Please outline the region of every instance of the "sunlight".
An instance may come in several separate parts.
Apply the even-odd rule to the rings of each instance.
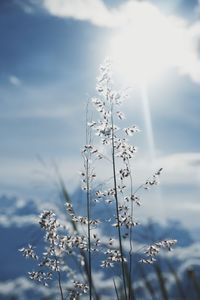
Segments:
[[[147,89],[144,85],[142,88],[141,86],[141,102],[143,107],[143,111],[145,122],[146,129],[147,141],[149,147],[148,151],[149,150],[150,161],[152,169],[156,168],[155,167],[156,155],[156,150],[155,146],[153,130],[152,126],[152,122],[151,113],[149,105],[149,99]]]
[[[157,8],[151,5],[146,4],[135,7],[137,8],[127,13],[127,20],[123,25],[119,32],[112,37],[109,50],[109,54],[113,60],[117,73],[126,80],[136,83],[143,84],[147,84],[158,79],[167,69],[181,65],[183,60],[188,61],[186,60],[191,58],[188,56],[191,52],[189,40],[186,35],[184,22],[180,19],[163,15]]]

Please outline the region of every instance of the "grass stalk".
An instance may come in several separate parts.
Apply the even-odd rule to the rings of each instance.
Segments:
[[[132,225],[130,226],[129,235],[129,248],[130,246],[129,255],[129,278],[128,282],[129,296],[129,300],[135,299],[134,294],[132,291],[132,276],[133,278],[132,269],[132,257],[133,251],[132,234]],[[133,186],[132,173],[131,175],[130,163],[128,164],[130,175],[131,195],[132,195]],[[131,203],[131,215],[130,213],[131,219],[131,223],[133,220],[133,201],[131,200],[130,199]]]
[[[159,265],[160,264],[153,264],[158,280],[160,286],[161,292],[161,293],[163,300],[169,300],[168,293],[165,285],[165,281],[163,276],[162,271]]]
[[[61,296],[61,300],[64,300],[63,292],[61,282],[61,276],[60,271],[57,271],[58,277],[58,283]]]
[[[194,270],[193,269],[189,269],[188,271],[187,269],[187,274],[189,278],[192,282],[194,286],[196,293],[198,299],[200,299],[200,287],[199,280],[196,275]]]
[[[88,271],[89,279],[88,277],[89,283],[88,281],[89,287],[89,299],[91,300],[92,298],[92,271],[91,252],[91,227],[90,221],[91,217],[90,204],[91,200],[90,187],[90,165],[89,161],[91,158],[91,154],[89,150],[86,154],[85,161],[86,181],[86,187],[87,215],[87,226],[88,246]],[[88,145],[91,141],[91,135],[89,130],[88,129],[88,107],[89,103],[88,101],[86,108],[86,122],[85,126],[86,132],[86,145]]]
[[[52,247],[53,251],[56,264],[56,270],[58,277],[58,283],[61,299],[62,300],[64,300],[63,289],[62,290],[61,276],[60,271],[58,265],[58,260],[55,250],[55,245],[53,242],[53,249]]]
[[[90,190],[89,173],[89,161],[87,157],[86,162],[86,169],[87,193],[87,217],[88,221],[87,225],[88,237],[88,261],[89,281],[89,299],[91,300],[92,298],[92,279],[91,262],[91,236],[90,219]]]
[[[136,299],[133,287],[132,286],[131,274],[129,268],[128,269],[128,264],[125,264],[124,267],[125,267],[125,271],[126,279],[128,283],[128,299],[130,300],[134,300]]]
[[[117,299],[118,300],[120,300],[117,288],[116,283],[114,278],[113,277],[113,282],[116,295]]]
[[[185,297],[185,293],[178,275],[173,266],[169,261],[167,261],[167,265],[168,265],[170,271],[174,277],[178,291],[179,291],[179,294],[182,300],[187,300],[186,295]]]
[[[148,279],[148,278],[141,264],[140,267],[140,272],[146,287],[149,292],[150,296],[151,294],[152,300],[156,300],[155,290],[154,287],[153,287]]]
[[[61,177],[59,177],[59,182],[61,189],[62,195],[66,203],[68,203],[72,204],[71,198],[70,197],[67,191],[63,181]],[[89,281],[90,276],[89,273],[89,265],[87,257],[85,252],[83,251],[85,250],[80,249],[80,253],[82,256],[84,260],[84,270],[87,277],[88,283]],[[99,300],[100,300],[100,298],[96,290],[91,275],[91,290],[93,291],[93,295],[94,299]],[[71,217],[70,218],[69,220],[72,226],[74,231],[77,232],[78,232],[78,230],[76,222],[73,221]],[[75,215],[74,209],[72,207],[73,214]]]
[[[115,152],[114,137],[115,139],[114,129],[113,110],[113,106],[111,103],[111,133],[112,151],[112,163],[113,179],[115,195],[114,194],[115,200],[116,211],[117,227],[118,231],[119,247],[121,259],[121,265],[122,273],[123,285],[124,289],[125,299],[127,299],[126,283],[125,274],[124,259],[122,243],[121,230],[120,226],[119,213],[119,204],[118,197],[117,184],[116,169]]]

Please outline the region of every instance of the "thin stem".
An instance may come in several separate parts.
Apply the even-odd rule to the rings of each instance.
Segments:
[[[59,175],[59,183],[61,187],[62,193],[64,198],[67,203],[72,203],[72,202],[63,182],[61,177]],[[84,270],[87,277],[89,283],[89,266],[86,254],[83,249],[79,249],[80,253],[82,256],[84,260]],[[91,279],[91,286],[93,293],[95,299],[98,300],[100,299],[96,291],[95,287],[93,283],[92,278]],[[76,222],[70,216],[70,221],[72,225],[73,229],[75,232],[79,232]],[[75,214],[74,207],[73,209],[72,207],[72,211],[75,216]]]
[[[181,298],[182,300],[186,300],[185,292],[183,288],[182,283],[174,267],[173,268],[173,264],[171,264],[169,260],[167,260],[167,264],[169,268],[169,269],[174,277],[177,287],[178,290]]]
[[[116,171],[115,154],[114,135],[114,129],[113,112],[113,106],[111,103],[111,132],[112,150],[112,158],[113,176],[115,196],[116,211],[117,225],[118,231],[119,247],[121,258],[121,263],[123,282],[125,297],[125,299],[127,299],[126,284],[125,276],[124,259],[122,244],[121,231],[120,227],[119,214],[119,205],[117,187]]]
[[[116,296],[117,296],[117,300],[119,300],[119,297],[116,284],[115,281],[114,277],[113,280],[113,282],[115,290]]]
[[[131,300],[132,297],[133,299],[132,292],[132,255],[133,251],[132,238],[132,229],[133,213],[133,201],[131,200],[130,199],[131,203],[131,224],[129,234],[129,244],[130,248],[129,255],[129,284],[128,282],[129,290],[129,300]],[[128,164],[130,175],[130,192],[132,197],[133,191],[133,183],[131,171],[130,166],[130,164],[128,160]]]
[[[90,214],[91,216],[90,209],[90,176],[89,171],[90,167],[89,163],[90,155],[91,155],[89,151],[86,155],[85,170],[86,168],[86,186],[87,196],[86,194],[87,200],[87,216],[88,224],[87,222],[88,240],[88,266],[89,284],[89,299],[91,300],[92,298],[92,280],[91,261],[91,237],[90,218]],[[88,144],[88,142],[91,142],[91,136],[89,136],[87,121],[88,123],[88,104],[90,103],[87,103],[86,112],[86,144]]]
[[[60,271],[57,271],[58,277],[58,283],[61,296],[61,300],[64,300],[63,291],[62,292],[61,278]]]
[[[58,276],[58,282],[61,298],[61,300],[64,300],[63,292],[62,287],[61,280],[61,276],[58,266],[58,260],[55,250],[55,245],[53,241],[53,248],[52,248],[53,250],[56,263],[56,269]]]
[[[91,236],[90,219],[90,194],[89,173],[89,162],[87,158],[86,163],[86,169],[87,187],[87,216],[88,222],[87,226],[88,234],[88,258],[89,276],[89,299],[91,300],[92,298],[92,287],[91,289],[92,284],[91,267]]]
[[[165,283],[165,282],[162,271],[159,264],[153,264],[155,271],[156,274],[159,282],[162,298],[164,300],[169,300],[167,289]]]

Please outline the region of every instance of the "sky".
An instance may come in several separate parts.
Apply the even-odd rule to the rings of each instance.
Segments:
[[[147,83],[147,93],[153,137],[156,164],[164,168],[162,183],[162,200],[161,205],[156,202],[163,214],[173,218],[180,215],[188,226],[197,226],[200,209],[199,198],[200,170],[200,141],[199,137],[200,121],[200,52],[200,2],[181,0],[166,1],[162,0],[143,1],[97,0],[0,0],[0,7],[0,142],[0,188],[1,194],[35,195],[41,192],[42,188],[50,186],[55,175],[55,164],[70,191],[76,188],[82,163],[80,150],[84,143],[85,109],[88,98],[96,94],[95,84],[100,65],[108,55],[113,54],[111,44],[114,38],[125,31],[128,37],[125,44],[125,50],[120,46],[115,47],[118,53],[132,49],[121,63],[124,68],[116,69],[118,84],[131,86],[130,78],[137,77],[138,72],[131,73],[135,63],[133,42],[134,36],[127,20],[138,26],[137,37],[140,44],[141,38],[141,29],[144,34],[144,47],[154,52],[149,69],[168,61],[170,66],[152,82]],[[133,140],[139,148],[135,172],[139,180],[149,175],[148,165],[150,149],[147,126],[143,108],[141,90],[134,82],[130,92],[130,98],[123,108],[127,118],[130,122],[138,125],[142,132]],[[160,26],[158,38],[163,42],[157,45],[148,30],[155,30],[148,26],[147,18],[152,17],[151,13],[171,26],[171,31],[165,31]],[[175,51],[176,55],[168,57],[168,53]],[[134,23],[140,13],[139,23]],[[160,52],[164,44],[164,50],[160,57]],[[156,31],[160,24],[155,22]],[[148,45],[145,38],[149,36]],[[180,43],[177,37],[181,34]],[[147,200],[146,206],[151,207]],[[174,39],[170,39],[174,32]],[[145,75],[148,69],[144,69]]]

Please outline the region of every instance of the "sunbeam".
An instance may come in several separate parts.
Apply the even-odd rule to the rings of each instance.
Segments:
[[[148,93],[147,88],[147,86],[143,85],[142,84],[140,89],[141,91],[141,98],[143,109],[144,118],[145,122],[145,127],[147,138],[148,150],[151,163],[153,169],[155,166],[156,152],[155,148],[155,144],[153,130],[151,113],[150,109]]]

